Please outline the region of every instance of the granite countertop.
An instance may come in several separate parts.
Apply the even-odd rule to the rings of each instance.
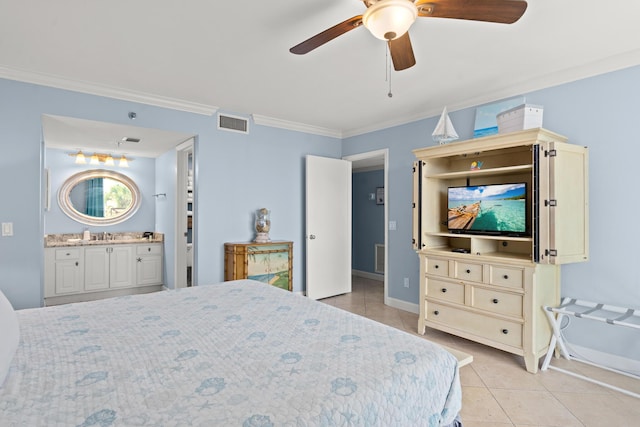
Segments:
[[[143,232],[125,232],[123,233],[108,233],[106,241],[101,233],[92,235],[90,240],[82,240],[82,233],[75,233],[55,234],[45,235],[44,244],[45,248],[52,247],[92,246],[97,245],[135,244],[154,243],[162,243],[165,236],[161,233],[154,233],[149,237],[143,237]]]

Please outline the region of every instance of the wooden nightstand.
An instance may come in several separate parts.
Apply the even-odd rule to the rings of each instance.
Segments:
[[[292,251],[293,241],[273,241],[266,243],[247,242],[243,243],[225,243],[225,281],[249,278],[270,284],[283,289],[292,290]]]

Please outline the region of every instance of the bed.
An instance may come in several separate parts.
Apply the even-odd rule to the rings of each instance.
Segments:
[[[15,311],[20,328],[20,339],[0,391],[0,426],[234,426],[257,427],[282,426],[432,426],[459,425],[457,416],[462,406],[457,359],[439,346],[417,336],[256,281],[238,280],[219,284],[50,307]]]

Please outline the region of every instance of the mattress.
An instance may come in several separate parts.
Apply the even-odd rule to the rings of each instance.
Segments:
[[[419,337],[281,289],[248,279],[204,286],[58,306],[18,311],[21,339],[4,385],[0,389],[0,426],[244,426],[248,427],[337,425],[360,426],[440,426],[452,423],[461,408],[461,392],[456,358],[437,345]]]

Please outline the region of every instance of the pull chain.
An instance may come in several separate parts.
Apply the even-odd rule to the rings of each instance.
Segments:
[[[386,54],[386,80],[388,83],[389,90],[387,95],[390,99],[393,96],[391,86],[391,73],[392,75],[391,68],[391,64],[389,60],[389,50],[387,45],[385,50]]]

